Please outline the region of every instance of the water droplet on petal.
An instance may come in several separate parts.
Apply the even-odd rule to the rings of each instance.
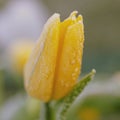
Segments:
[[[69,85],[67,84],[65,84],[65,87],[69,87]]]
[[[72,73],[73,78],[76,74],[74,73]]]
[[[73,80],[76,80],[76,77],[72,77]]]
[[[77,53],[73,53],[73,57],[75,58],[76,54]]]
[[[72,59],[71,64],[75,64],[75,60],[73,60]]]
[[[75,72],[77,72],[79,69],[80,68],[75,68]]]
[[[82,59],[78,58],[78,62],[81,62],[81,60]]]
[[[64,86],[64,82],[65,81],[61,80],[61,85]]]

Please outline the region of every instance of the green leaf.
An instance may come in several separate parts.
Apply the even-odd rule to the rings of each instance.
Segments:
[[[94,69],[90,72],[90,73],[83,78],[75,85],[73,89],[63,100],[62,105],[59,112],[58,116],[58,120],[66,120],[66,114],[70,107],[73,103],[83,90],[86,86],[89,81],[91,81],[96,72]]]

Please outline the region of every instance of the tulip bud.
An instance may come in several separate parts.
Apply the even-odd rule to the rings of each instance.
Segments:
[[[62,98],[70,92],[73,87],[77,82],[78,77],[80,73],[81,67],[82,58],[83,50],[84,37],[83,24],[82,16],[80,14],[77,18],[76,16],[77,12],[75,11],[71,13],[71,14],[67,19],[62,22],[60,20],[60,16],[59,14],[55,14],[51,17],[48,20],[44,27],[39,40],[37,42],[27,63],[25,69],[24,73],[25,83],[25,87],[27,91],[30,95],[46,102],[53,99],[57,100],[58,99]]]

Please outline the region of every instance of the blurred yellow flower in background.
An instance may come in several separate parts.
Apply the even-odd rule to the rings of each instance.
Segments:
[[[25,40],[24,41],[22,40],[20,41],[18,41],[14,43],[10,46],[10,50],[9,53],[10,51],[11,64],[11,68],[15,73],[22,74],[23,73],[24,65],[25,65],[27,60],[28,60],[29,56],[34,45],[35,44],[31,41]]]
[[[100,114],[98,110],[94,108],[83,108],[80,112],[79,110],[79,115],[78,115],[80,119],[81,120],[100,120]]]
[[[43,31],[41,35],[32,52],[31,56],[26,65],[25,70],[24,76],[25,80],[25,87],[27,91],[30,95],[46,102],[47,102],[52,99],[59,99],[63,97],[68,94],[73,87],[77,82],[78,77],[80,73],[82,61],[83,47],[84,39],[83,20],[81,15],[77,16],[76,17],[77,11],[75,11],[71,13],[71,14],[67,19],[62,22],[60,20],[60,15],[56,13],[51,17],[48,20],[43,29]]]

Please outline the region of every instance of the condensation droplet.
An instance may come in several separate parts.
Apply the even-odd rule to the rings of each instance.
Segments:
[[[67,84],[65,84],[65,87],[69,87],[69,85]]]
[[[75,64],[75,60],[73,60],[72,59],[71,64]]]
[[[74,16],[72,16],[72,20],[75,21],[76,19],[76,17]]]
[[[77,53],[80,54],[81,52],[81,50],[78,50]]]
[[[75,72],[77,72],[79,69],[80,68],[75,68]]]
[[[76,77],[72,77],[73,80],[76,80]]]
[[[73,57],[75,58],[76,54],[77,53],[73,53]]]
[[[62,79],[61,81],[61,85],[63,86],[64,85],[64,81]]]
[[[77,74],[74,73],[72,73],[72,77],[73,77]]]
[[[82,59],[78,58],[78,62],[81,62],[81,60]]]

